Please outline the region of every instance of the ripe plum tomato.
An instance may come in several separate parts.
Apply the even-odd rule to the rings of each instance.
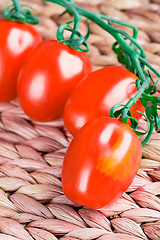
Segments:
[[[72,92],[67,101],[64,110],[63,118],[66,127],[73,136],[85,123],[94,118],[103,115],[109,118],[110,114],[110,110],[114,105],[119,104],[126,104],[129,100],[137,91],[135,81],[137,78],[137,76],[130,72],[125,68],[121,66],[110,66],[98,70],[93,72],[83,79],[80,84],[78,84]],[[144,112],[144,109],[139,99],[131,108],[132,116],[138,119],[141,117],[141,114],[137,113],[137,110]]]
[[[83,206],[96,209],[100,208],[112,202],[120,196],[124,192],[125,192],[131,183],[138,169],[142,155],[142,147],[140,141],[132,129],[127,125],[119,121],[118,119],[108,118],[102,116],[86,123],[77,133],[74,137],[66,153],[63,164],[62,171],[62,185],[65,195],[72,201]]]
[[[30,56],[30,60],[26,62],[20,74],[18,81],[18,96],[22,107],[25,113],[32,119],[38,121],[49,121],[57,119],[62,117],[64,106],[69,95],[71,91],[75,86],[79,82],[87,75],[91,72],[91,63],[89,58],[87,54],[72,49],[68,46],[62,43],[58,42],[54,40],[47,40],[42,43],[34,50]]]
[[[18,76],[20,69],[26,58],[29,55],[33,48],[37,46],[42,40],[40,33],[36,31],[33,27],[28,24],[25,24],[12,21],[4,20],[4,19],[0,21],[0,32],[1,30],[0,39],[0,102],[5,102],[10,100],[16,97],[17,93],[17,89],[16,85]]]

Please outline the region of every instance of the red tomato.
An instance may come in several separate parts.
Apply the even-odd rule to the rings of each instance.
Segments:
[[[12,21],[5,20],[1,20],[0,23],[0,32],[1,30],[0,39],[0,102],[8,101],[16,97],[17,93],[16,88],[16,84],[19,72],[20,69],[26,58],[35,46],[36,47],[42,40],[42,38],[40,34],[31,26],[27,24],[20,23]]]
[[[21,72],[18,82],[18,96],[22,107],[25,113],[32,119],[38,121],[50,121],[61,117],[63,112],[64,106],[69,95],[71,91],[79,81],[91,72],[91,63],[87,54],[72,49],[68,46],[53,40],[49,40],[42,43],[34,50],[30,56],[30,60],[25,64]]]
[[[74,135],[84,124],[95,117],[103,115],[109,118],[110,114],[110,110],[114,105],[119,104],[126,104],[129,100],[137,91],[135,83],[137,76],[130,72],[126,68],[119,66],[109,66],[111,67],[106,67],[91,73],[75,88],[69,97],[65,106],[64,111],[63,117],[66,128]],[[135,111],[137,110],[144,112],[143,107],[139,99],[132,107],[131,110],[133,117],[138,119],[142,116]]]
[[[65,195],[72,201],[83,206],[96,209],[102,207],[118,198],[130,185],[138,169],[142,155],[142,147],[140,141],[132,129],[127,125],[116,119],[100,117],[86,123],[78,132],[73,139],[66,153],[62,169],[62,185]]]

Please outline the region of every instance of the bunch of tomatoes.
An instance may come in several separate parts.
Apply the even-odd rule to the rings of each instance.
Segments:
[[[117,119],[110,118],[110,109],[116,104],[126,104],[131,97],[137,92],[135,81],[138,77],[121,66],[111,66],[92,72],[90,59],[86,53],[77,51],[62,43],[55,40],[49,40],[43,41],[41,36],[34,28],[27,24],[10,21],[3,19],[0,23],[1,34],[0,35],[0,102],[9,101],[17,96],[21,106],[25,113],[32,119],[38,121],[51,121],[63,117],[65,126],[74,137],[68,149],[64,160],[62,172],[62,184],[65,195],[71,200],[81,205],[92,208],[100,208],[118,198],[130,185],[139,167],[142,154],[142,148],[139,139],[131,128]],[[132,116],[138,119],[140,116],[136,110],[143,111],[143,108],[139,100],[131,108]]]

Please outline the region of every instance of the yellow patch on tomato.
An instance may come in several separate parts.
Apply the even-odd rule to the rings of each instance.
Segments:
[[[134,170],[135,172],[133,164],[131,160],[130,156],[126,157],[123,162],[122,164],[117,162],[117,160],[116,156],[111,156],[105,157],[101,155],[98,158],[96,166],[96,169],[101,172],[101,173],[106,175],[106,177],[111,177],[114,181],[125,182],[126,180],[131,173],[131,175],[133,174],[131,170],[130,171],[130,173],[128,173],[128,169],[131,169],[132,169],[133,166],[133,172]],[[125,167],[126,165],[127,167],[127,168]]]
[[[117,165],[115,160],[116,160],[114,156],[110,157],[105,157],[101,155],[98,158],[96,167],[100,172],[106,174],[104,175],[108,175],[112,174],[112,173],[115,169],[116,165]]]

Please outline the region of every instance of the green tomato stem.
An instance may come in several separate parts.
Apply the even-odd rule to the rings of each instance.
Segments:
[[[77,35],[73,32],[79,31],[79,29],[81,21],[81,17],[78,12],[73,6],[73,3],[68,2],[70,1],[61,0],[61,1],[65,6],[68,10],[69,11],[73,14],[74,18],[74,24],[73,31],[71,37],[71,39],[77,39]]]
[[[14,9],[15,7],[16,12],[21,12],[22,9],[20,4],[19,0],[12,0],[12,1],[14,5]]]
[[[37,17],[31,14],[30,10],[28,9],[22,9],[22,7],[19,1],[20,0],[12,0],[13,4],[13,6],[9,6],[4,9],[3,13],[3,17],[7,19],[7,20],[14,21],[22,23],[37,24],[39,23],[39,21]]]
[[[154,127],[154,120],[152,121],[150,121],[149,129],[148,132],[147,137],[143,140],[141,144],[142,144],[143,147],[149,140],[152,134]]]

